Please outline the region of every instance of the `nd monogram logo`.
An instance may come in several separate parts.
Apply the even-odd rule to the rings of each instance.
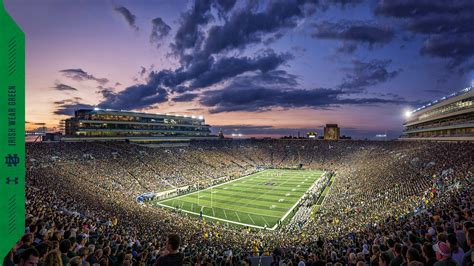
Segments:
[[[19,164],[20,160],[17,154],[7,154],[9,155],[5,156],[5,164],[9,167],[15,166],[15,167]]]

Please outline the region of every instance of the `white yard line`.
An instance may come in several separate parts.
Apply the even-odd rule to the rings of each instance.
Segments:
[[[247,214],[250,219],[251,220],[253,224],[255,224],[254,220],[252,218],[249,214]]]
[[[220,207],[215,207],[213,208],[218,208],[224,210],[236,212],[238,212],[242,214],[261,215],[258,213],[246,211],[240,210],[242,211],[237,210],[237,211],[232,209]],[[268,215],[263,215],[265,216],[275,218],[280,218],[280,216],[271,215],[267,214]],[[174,208],[174,206],[164,204],[160,203],[156,203],[161,206],[164,205],[165,205],[171,208]],[[199,206],[205,207],[210,209],[214,209],[207,205],[201,205]],[[182,202],[188,203],[192,203],[191,202],[184,200],[182,200]]]
[[[225,217],[226,217],[227,220],[228,218],[226,214],[225,209],[223,209]]]
[[[251,174],[235,179],[222,183],[217,184],[213,186],[205,188],[206,189],[197,190],[197,191],[181,195],[181,196],[172,197],[168,199],[165,199],[159,202],[165,202],[173,199],[177,199],[182,197],[198,193],[202,193],[204,191],[220,186],[237,181],[243,179],[248,178],[261,172],[257,172],[252,174]]]
[[[263,170],[262,172],[257,172],[249,175],[223,183],[212,186],[200,191],[196,191],[191,193],[182,195],[177,197],[174,197],[168,200],[164,200],[156,204],[166,208],[174,209],[175,207],[162,204],[161,202],[165,202],[170,200],[174,200],[179,198],[200,192],[219,186],[230,183],[253,176],[257,174],[262,174]],[[255,225],[247,224],[230,220],[219,218],[218,217],[205,215],[204,214],[201,216],[216,220],[231,223],[260,229],[264,229],[275,230],[278,226],[278,222],[271,228],[267,228]],[[304,192],[300,198],[288,211],[282,218],[279,218],[279,221],[283,221],[299,203],[301,199],[304,195]],[[201,214],[195,212],[182,209],[180,211],[192,214],[199,215]],[[313,182],[316,182],[326,172],[322,172],[319,176],[320,177]],[[248,212],[247,214],[254,224],[255,223]],[[237,211],[233,211],[236,213],[238,220],[241,221],[239,215],[238,217]],[[262,217],[266,223],[265,220],[262,215]],[[213,212],[214,214],[214,210],[212,207]],[[307,188],[309,189],[311,187],[311,186]],[[279,217],[274,216],[277,218]],[[257,215],[259,214],[254,214]]]
[[[280,220],[283,221],[286,219],[286,218],[296,206],[297,206],[301,199],[304,195],[304,192],[300,199],[296,202]],[[278,221],[271,229],[271,230],[275,230],[278,226]],[[319,177],[318,179],[323,175],[326,173],[324,171]],[[314,182],[315,182],[318,180],[316,179]]]
[[[240,223],[241,221],[241,220],[237,212],[235,211],[234,211],[239,221]]]
[[[243,223],[230,220],[228,220],[216,217],[205,215],[204,214],[201,216],[206,217],[215,220],[221,221],[229,223],[237,224],[239,225],[251,227],[261,229],[265,229],[265,227],[258,226],[254,225],[248,224]],[[188,211],[184,209],[181,209],[180,211],[200,216],[199,215],[199,213],[191,212],[193,211]],[[159,203],[157,204],[159,205],[166,208],[174,209],[175,208]]]
[[[256,200],[264,196],[270,192],[273,192],[273,189],[271,189],[264,193],[254,199],[255,200]],[[286,181],[285,181],[281,184],[276,187],[277,188],[282,186],[288,182],[289,180],[289,178],[288,177],[292,176],[291,175],[287,177],[287,179]],[[262,178],[266,179],[267,178],[271,180],[272,180],[272,178],[268,176],[265,176]],[[251,203],[248,203],[243,206],[245,207],[247,206]],[[278,180],[279,182],[279,179]]]

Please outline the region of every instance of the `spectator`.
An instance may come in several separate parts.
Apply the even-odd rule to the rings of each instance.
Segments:
[[[34,266],[38,265],[39,259],[39,255],[38,251],[34,248],[28,248],[22,252],[20,256],[20,260],[18,264],[18,266]]]
[[[451,257],[449,248],[447,244],[441,241],[434,245],[433,248],[436,253],[437,260],[439,260],[433,265],[438,266],[444,266],[457,265],[456,263]]]
[[[469,251],[465,253],[464,258],[463,256],[462,266],[469,266],[474,264],[474,226],[467,229],[466,234],[466,240],[467,244],[470,248],[470,250]]]
[[[436,258],[436,254],[431,243],[426,243],[423,245],[422,252],[423,256],[426,262],[425,265],[428,266],[432,266],[437,262]]]
[[[53,250],[46,254],[44,262],[44,266],[59,266],[66,265],[68,264],[63,264],[62,257],[60,252],[56,250]]]
[[[403,264],[404,260],[402,254],[402,246],[400,243],[396,243],[394,247],[394,257],[390,262],[390,266],[399,266]]]
[[[169,265],[170,266],[174,265],[178,266],[183,265],[183,254],[178,252],[178,251],[180,244],[180,237],[176,234],[171,234],[167,236],[166,248],[158,259],[155,265],[160,266],[165,266]]]
[[[67,265],[69,261],[69,257],[67,255],[71,248],[71,242],[67,239],[65,239],[60,242],[59,250],[61,253],[61,257],[62,263],[63,265]]]

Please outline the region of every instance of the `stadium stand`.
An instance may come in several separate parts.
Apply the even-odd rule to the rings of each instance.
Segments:
[[[39,261],[39,265],[260,265],[371,265],[473,265],[474,235],[473,216],[474,142],[447,143],[386,141],[382,142],[358,141],[252,140],[215,141],[196,141],[185,147],[154,147],[124,143],[33,143],[27,145],[27,213],[25,234],[4,260],[4,265],[13,265],[30,259]],[[199,183],[207,186],[249,174],[261,167],[289,168],[301,164],[307,169],[323,169],[336,174],[317,211],[312,214],[306,207],[312,206],[322,193],[320,187],[329,180],[320,180],[308,193],[297,213],[289,223],[274,231],[230,227],[222,224],[207,222],[176,211],[153,207],[136,201],[137,196],[154,191],[162,191]]]

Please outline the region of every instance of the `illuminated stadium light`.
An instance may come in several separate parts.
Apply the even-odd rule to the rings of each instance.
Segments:
[[[96,111],[100,110],[100,109],[96,107],[95,106],[94,111]]]
[[[201,120],[205,119],[204,118],[201,114],[198,118]]]
[[[412,111],[407,110],[407,112],[406,110],[404,114],[405,116],[407,118],[411,117],[412,113]]]
[[[191,118],[194,119],[197,117],[194,115],[192,115]]]
[[[238,135],[238,137],[242,137],[243,136],[240,132]]]

